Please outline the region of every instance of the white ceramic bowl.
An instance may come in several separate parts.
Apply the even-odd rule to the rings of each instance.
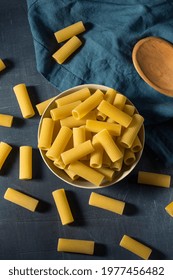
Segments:
[[[89,182],[81,178],[78,179],[73,181],[69,177],[64,171],[56,167],[50,159],[46,157],[46,151],[39,149],[42,157],[45,163],[50,170],[59,178],[65,182],[76,187],[84,188],[93,189],[104,187],[106,187],[114,184],[125,178],[125,177],[131,173],[131,172],[135,167],[139,161],[141,157],[143,150],[143,148],[140,152],[136,153],[136,160],[132,165],[128,166],[123,165],[123,167],[121,171],[117,173],[115,177],[111,182],[107,181],[105,182],[100,186],[96,186]],[[50,114],[50,110],[56,107],[55,100],[56,100],[61,97],[65,96],[72,93],[85,87],[87,87],[90,89],[91,93],[98,89],[99,89],[105,93],[109,88],[109,87],[101,85],[93,84],[83,84],[85,85],[80,85],[69,89],[61,93],[52,100],[45,110],[40,120],[38,130],[38,138],[39,136],[43,118],[47,117],[51,117]],[[143,147],[144,147],[145,133],[144,128],[144,124],[139,132],[139,136]],[[127,103],[133,105],[131,101],[127,99]],[[138,113],[137,108],[136,111]]]

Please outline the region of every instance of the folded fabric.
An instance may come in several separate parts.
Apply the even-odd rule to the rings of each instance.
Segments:
[[[173,141],[170,141],[170,135],[173,134],[172,130],[173,110],[173,98],[161,94],[153,89],[140,78],[135,69],[132,62],[132,51],[134,46],[137,41],[145,37],[154,36],[160,37],[173,43],[173,1],[153,0],[131,0],[127,1],[119,0],[108,0],[102,1],[92,0],[88,1],[82,0],[27,0],[28,8],[28,17],[34,42],[37,68],[40,73],[53,85],[60,91],[64,90],[77,85],[92,83],[105,85],[116,89],[128,97],[134,104],[145,119],[146,136],[146,143],[166,164],[173,165]],[[79,35],[83,43],[82,47],[78,50],[76,54],[66,61],[64,64],[60,65],[52,58],[52,54],[62,45],[57,43],[54,32],[74,23],[82,19],[87,31]]]

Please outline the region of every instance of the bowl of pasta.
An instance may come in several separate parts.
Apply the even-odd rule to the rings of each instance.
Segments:
[[[139,113],[137,109],[127,97],[114,89],[106,86],[94,84],[86,84],[71,88],[61,93],[50,101],[43,113],[40,120],[38,130],[38,147],[44,162],[51,171],[59,178],[67,183],[76,187],[85,188],[97,188],[106,187],[114,184],[125,178],[135,167],[139,161],[143,152],[145,136],[144,125],[144,119]]]

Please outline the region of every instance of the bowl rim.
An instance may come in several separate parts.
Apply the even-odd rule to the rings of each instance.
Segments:
[[[38,148],[42,158],[44,162],[50,171],[57,177],[66,183],[75,187],[86,189],[98,189],[111,186],[119,182],[129,175],[136,166],[141,158],[144,149],[145,139],[145,131],[144,124],[143,124],[141,129],[142,137],[142,146],[143,146],[142,150],[138,152],[138,156],[136,161],[126,170],[122,172],[119,172],[119,176],[115,177],[115,179],[110,182],[108,181],[107,180],[105,184],[98,186],[97,186],[81,178],[82,183],[80,184],[79,185],[79,181],[70,179],[66,173],[62,170],[57,168],[52,162],[52,161],[45,156],[46,151],[42,150]],[[91,90],[95,90],[99,89],[102,91],[106,91],[111,88],[107,86],[103,85],[95,84],[83,84],[81,85],[75,86],[66,90],[61,92],[52,99],[45,109],[41,117],[39,122],[37,136],[37,141],[39,138],[39,136],[41,128],[42,121],[45,116],[45,114],[49,111],[51,107],[57,99],[67,95],[71,93],[81,89],[85,87],[89,88]],[[60,173],[64,172],[64,177],[58,174],[53,169],[57,169]],[[137,109],[131,101],[126,97],[129,103],[133,105],[134,106],[137,113],[139,113]],[[48,164],[51,163],[54,168],[52,169],[52,167]]]

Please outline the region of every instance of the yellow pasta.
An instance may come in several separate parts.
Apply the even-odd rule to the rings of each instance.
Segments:
[[[116,161],[111,164],[111,168],[118,172],[121,171],[123,165],[124,159],[124,153],[125,149],[123,147],[119,146],[118,146],[120,150],[121,151],[123,156],[122,155],[122,159],[121,157],[120,159]]]
[[[72,114],[74,118],[78,120],[84,117],[85,116],[95,108],[97,107],[103,98],[103,93],[98,89],[96,92],[89,97],[76,107],[76,108],[72,110]]]
[[[86,130],[84,126],[79,126],[81,127],[74,127],[73,130],[73,143],[74,147],[75,147],[82,143],[86,141]]]
[[[88,181],[97,186],[100,186],[104,178],[104,175],[100,173],[88,166],[79,161],[78,161],[71,163],[68,168],[69,170],[74,172],[77,175]]]
[[[13,122],[13,116],[4,114],[0,114],[0,126],[9,127],[11,127]]]
[[[54,120],[53,122],[52,118],[43,118],[38,141],[38,148],[42,149],[43,150],[47,150],[51,147],[53,134],[54,126]]]
[[[134,106],[129,104],[125,104],[123,111],[127,114],[131,116],[133,116],[133,115],[135,112],[135,107]]]
[[[36,107],[39,114],[41,116],[46,108],[49,104],[50,102],[51,104],[51,101],[55,98],[53,97],[51,98],[46,100],[42,102],[37,104]]]
[[[114,100],[113,105],[117,107],[118,109],[123,110],[126,102],[126,97],[120,93],[117,93]]]
[[[122,153],[114,141],[109,133],[106,129],[103,129],[103,130],[96,134],[95,136],[101,144],[108,155],[112,162],[114,162],[118,160],[122,157]]]
[[[104,167],[101,167],[97,169],[98,171],[99,172],[104,175],[106,180],[111,181],[112,181],[115,173],[116,172],[112,169]]]
[[[32,147],[30,146],[22,146],[20,147],[20,151],[19,168],[19,179],[23,180],[28,179],[32,179]]]
[[[105,167],[111,167],[112,163],[112,162],[110,158],[104,149],[103,154],[103,159],[102,166]]]
[[[72,223],[74,220],[69,204],[67,199],[66,194],[64,189],[60,189],[52,192],[53,197],[59,214],[61,221],[62,225],[66,225]]]
[[[58,43],[60,43],[68,39],[85,31],[85,27],[82,21],[79,21],[60,30],[59,30],[56,32],[54,34],[56,38]]]
[[[143,147],[141,142],[138,136],[137,136],[134,141],[131,147],[131,151],[135,153],[136,153],[142,150],[142,146]]]
[[[79,101],[75,101],[75,102],[64,105],[58,108],[53,108],[55,109],[50,110],[50,114],[53,120],[56,121],[60,119],[63,119],[71,115],[72,111],[75,107],[81,103],[80,99]]]
[[[63,161],[66,165],[77,160],[78,160],[91,153],[95,150],[94,149],[90,140],[88,140],[84,142],[73,148],[66,151],[61,154],[61,157]]]
[[[132,120],[132,117],[125,113],[119,109],[115,107],[115,106],[104,100],[103,100],[97,108],[100,111],[113,120],[118,123],[125,127],[128,127]]]
[[[29,95],[25,84],[19,84],[13,87],[13,89],[15,94],[21,111],[23,118],[30,118],[34,116],[35,114],[33,107],[31,103]]]
[[[138,183],[147,185],[151,185],[156,186],[169,188],[170,187],[171,177],[172,176],[168,175],[156,173],[140,171],[138,173]]]
[[[102,167],[103,157],[103,147],[97,139],[96,137],[93,137],[92,143],[94,148],[94,151],[91,153],[90,158],[90,167],[95,168],[100,168]]]
[[[125,202],[114,199],[94,192],[92,192],[89,199],[89,205],[97,207],[113,212],[117,214],[122,215],[124,210],[125,204]]]
[[[56,158],[53,163],[54,163],[54,165],[60,169],[64,169],[63,170],[67,167],[66,166],[62,160],[62,159],[60,156],[57,160]]]
[[[111,88],[109,88],[106,92],[104,96],[104,100],[105,100],[110,103],[112,104],[114,100],[117,93],[117,91]],[[107,116],[99,111],[97,113],[97,120],[104,121],[107,117]]]
[[[133,164],[135,162],[136,158],[135,153],[128,149],[125,149],[124,154],[124,161],[125,165],[129,166]]]
[[[173,217],[173,202],[169,203],[165,208],[166,212],[172,217]]]
[[[92,132],[96,133],[104,129],[107,129],[111,135],[118,136],[120,136],[121,132],[121,125],[119,124],[113,123],[109,123],[101,121],[91,120],[87,120],[86,123],[86,129]]]
[[[46,153],[46,156],[50,159],[54,161],[59,158],[61,154],[64,150],[68,143],[72,135],[72,130],[70,128],[63,126],[60,130],[52,145],[48,150]]]
[[[6,66],[2,59],[0,59],[0,72],[6,68]]]
[[[64,169],[65,172],[73,181],[78,179],[79,177],[76,173],[72,171],[67,168]]]
[[[8,144],[4,142],[0,142],[0,171],[7,158],[12,149],[12,147]]]
[[[143,259],[148,260],[152,252],[152,249],[145,245],[126,235],[124,235],[120,242],[120,246],[130,251]]]
[[[132,118],[132,120],[129,126],[123,133],[120,140],[120,144],[126,148],[131,148],[136,137],[137,137],[138,133],[142,126],[144,121],[144,118],[140,115],[138,114],[134,114]]]
[[[90,119],[96,119],[96,115],[95,111],[92,111],[90,112],[84,117],[79,120],[76,119],[72,116],[66,118],[61,120],[60,121],[61,126],[66,126],[70,128],[77,127],[84,125],[85,125],[87,120]]]
[[[74,36],[72,38],[67,41],[64,45],[55,52],[52,56],[59,64],[63,64],[67,59],[68,58],[79,48],[82,44],[81,40],[78,37]]]
[[[59,107],[67,104],[72,103],[76,101],[83,101],[88,98],[91,94],[89,89],[86,87],[79,90],[78,90],[66,96],[64,96],[55,100],[55,102],[57,105]]]
[[[4,198],[9,201],[27,209],[33,212],[35,211],[37,206],[39,202],[38,200],[34,198],[20,192],[9,187],[5,193]]]
[[[57,251],[62,252],[67,252],[83,254],[93,255],[94,253],[94,248],[95,242],[93,241],[84,240],[72,239],[59,238],[58,241]]]

